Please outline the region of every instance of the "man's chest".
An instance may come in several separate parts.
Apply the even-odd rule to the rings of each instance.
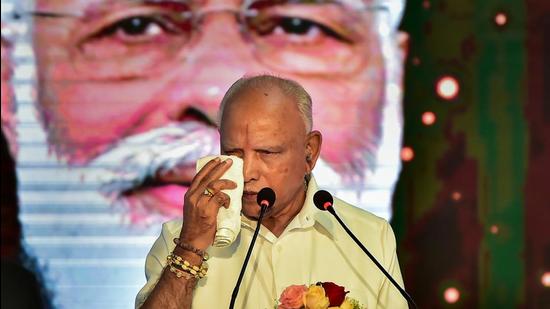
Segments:
[[[256,244],[240,288],[236,304],[238,308],[273,308],[276,301],[284,289],[290,285],[301,284],[309,285],[324,281],[330,281],[345,287],[355,299],[366,302],[369,291],[376,292],[380,281],[377,271],[373,266],[363,262],[365,257],[358,256],[357,248],[344,248],[331,238],[313,233],[304,232],[291,234],[279,239],[273,243],[260,237]],[[193,308],[224,308],[228,307],[232,293],[248,248],[249,240],[246,234],[240,240],[230,248],[210,250],[211,258],[207,277],[200,281],[195,291]]]

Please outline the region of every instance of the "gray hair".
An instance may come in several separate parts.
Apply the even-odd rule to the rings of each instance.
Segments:
[[[313,126],[312,113],[312,99],[305,89],[295,81],[267,74],[263,74],[261,75],[243,77],[233,83],[224,96],[220,104],[218,112],[218,125],[221,125],[221,120],[225,106],[247,90],[268,87],[276,87],[286,96],[292,99],[296,104],[305,125],[306,133],[311,131]]]

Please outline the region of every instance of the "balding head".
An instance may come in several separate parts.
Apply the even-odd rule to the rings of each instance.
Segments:
[[[293,101],[298,109],[305,125],[306,133],[312,131],[312,101],[310,96],[307,92],[301,85],[294,81],[270,75],[256,75],[258,76],[244,77],[236,81],[228,90],[223,98],[219,108],[218,117],[218,124],[221,124],[221,120],[226,106],[234,101],[240,96],[250,90],[269,90],[275,88],[279,90],[284,95]]]

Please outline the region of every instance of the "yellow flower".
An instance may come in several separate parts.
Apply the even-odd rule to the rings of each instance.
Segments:
[[[325,292],[322,286],[311,285],[308,290],[304,295],[304,304],[307,309],[327,309],[330,303],[328,297],[325,296]]]

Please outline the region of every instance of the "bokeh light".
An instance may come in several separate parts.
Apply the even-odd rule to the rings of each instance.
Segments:
[[[444,290],[444,298],[447,303],[453,304],[457,302],[460,298],[460,291],[454,287],[450,287]]]
[[[541,278],[541,282],[544,287],[550,287],[550,272],[545,272],[542,276]]]
[[[499,230],[499,229],[498,225],[492,225],[490,228],[490,232],[493,234],[498,234]]]
[[[407,146],[408,147],[403,147],[401,151],[401,159],[406,162],[411,161],[414,157],[414,152],[412,148]]]
[[[462,199],[462,195],[459,191],[455,191],[451,194],[451,198],[455,201],[460,201]]]
[[[506,13],[500,12],[494,16],[494,20],[495,24],[499,26],[503,26],[507,24],[508,20],[508,17]]]
[[[431,111],[427,111],[422,114],[422,120],[423,124],[429,126],[435,123],[436,119],[436,115],[432,112]]]
[[[451,76],[443,76],[437,81],[436,86],[436,93],[442,98],[446,100],[453,100],[458,95],[460,88],[459,83],[455,77]]]
[[[431,4],[429,0],[424,0],[422,3],[423,8],[425,9],[429,9],[431,6]]]

